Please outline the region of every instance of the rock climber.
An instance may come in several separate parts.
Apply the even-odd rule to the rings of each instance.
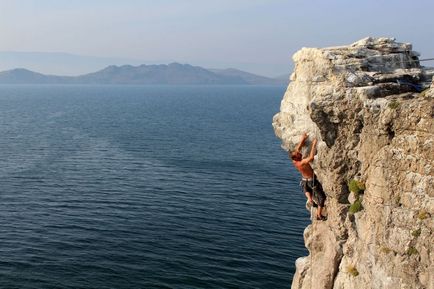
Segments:
[[[293,164],[296,168],[302,175],[302,179],[300,185],[307,198],[309,204],[315,207],[316,205],[318,208],[316,214],[316,220],[326,221],[326,217],[322,215],[323,210],[326,198],[326,196],[323,190],[322,186],[315,175],[313,170],[310,164],[314,159],[315,152],[317,141],[316,137],[312,143],[310,153],[308,157],[304,158],[301,153],[301,149],[305,144],[308,137],[307,133],[304,133],[301,138],[300,143],[298,144],[293,152],[289,152],[290,158],[293,160]],[[317,200],[318,204],[313,201],[314,196]]]

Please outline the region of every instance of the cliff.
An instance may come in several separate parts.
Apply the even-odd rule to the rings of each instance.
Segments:
[[[317,155],[313,165],[316,174],[323,186],[328,198],[326,204],[328,215],[328,221],[315,221],[305,229],[304,238],[310,256],[299,258],[296,262],[296,272],[292,285],[292,289],[351,289],[355,288],[392,289],[434,289],[433,219],[434,211],[434,94],[433,71],[420,65],[418,53],[412,50],[412,44],[400,43],[390,38],[366,38],[347,46],[324,48],[303,48],[294,55],[295,70],[281,104],[280,112],[273,117],[274,132],[282,141],[282,147],[290,151],[298,141],[302,132],[307,131],[311,137],[316,136],[319,140]]]

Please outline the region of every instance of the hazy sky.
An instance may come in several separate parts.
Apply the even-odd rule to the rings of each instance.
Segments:
[[[360,1],[343,0],[339,1],[275,0],[84,0],[0,0],[0,51],[21,51],[64,52],[81,55],[137,59],[153,62],[164,62],[175,61],[208,67],[236,67],[271,76],[288,73],[292,68],[291,55],[303,46],[318,47],[348,44],[367,36],[391,36],[402,42],[412,42],[415,50],[422,53],[422,57],[434,57],[434,1],[397,1],[370,0]]]

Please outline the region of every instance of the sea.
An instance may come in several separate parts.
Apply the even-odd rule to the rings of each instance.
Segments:
[[[278,112],[285,86],[157,86],[1,85],[0,90],[0,288],[262,288],[267,289],[290,288],[296,259],[307,254],[303,241],[303,231],[309,222],[309,215],[304,206],[305,198],[299,187],[299,177],[274,134],[271,123],[273,115]]]

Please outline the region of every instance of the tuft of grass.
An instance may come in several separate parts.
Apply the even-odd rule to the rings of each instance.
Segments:
[[[384,254],[389,254],[392,250],[389,248],[384,246],[384,247],[381,248],[381,252],[386,253]]]
[[[348,186],[351,192],[354,192],[357,197],[359,194],[364,192],[365,188],[365,186],[363,182],[353,179],[349,182]]]
[[[418,219],[423,220],[427,218],[428,218],[428,214],[426,210],[422,209],[421,209],[418,214]]]
[[[395,99],[394,99],[388,103],[388,107],[392,109],[397,109],[400,105],[399,101],[398,101]]]
[[[421,228],[418,229],[413,231],[412,231],[411,235],[414,237],[419,237],[421,233]]]
[[[359,200],[359,198],[350,206],[349,211],[349,213],[352,215],[364,209],[363,208],[360,198]]]
[[[429,91],[429,88],[428,88],[424,90],[419,94],[423,97],[425,97],[427,92]]]
[[[354,277],[358,276],[359,274],[359,273],[355,266],[351,265],[348,265],[347,268],[347,272],[353,276]]]
[[[419,253],[415,247],[409,247],[406,252],[407,255],[410,256],[416,254],[418,254]]]

